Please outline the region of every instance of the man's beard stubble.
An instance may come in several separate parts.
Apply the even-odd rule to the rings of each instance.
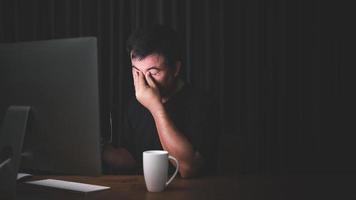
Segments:
[[[157,85],[161,96],[161,98],[168,98],[175,92],[177,85],[178,79],[174,79],[170,84],[166,86],[166,87],[160,84]]]

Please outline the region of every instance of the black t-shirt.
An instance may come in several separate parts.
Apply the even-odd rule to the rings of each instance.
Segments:
[[[217,105],[215,105],[214,100],[206,93],[200,91],[192,88],[190,85],[185,84],[179,92],[173,96],[164,104],[166,111],[178,130],[190,141],[196,151],[198,151],[203,157],[205,161],[203,173],[215,173],[216,169],[217,143],[219,127],[218,129]],[[127,149],[133,156],[137,163],[137,172],[142,174],[142,152],[148,150],[159,150],[163,149],[161,145],[152,114],[134,98],[129,103],[127,115],[125,118],[125,129],[121,138],[121,146]]]

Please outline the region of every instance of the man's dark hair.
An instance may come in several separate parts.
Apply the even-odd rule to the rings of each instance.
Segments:
[[[181,60],[181,50],[179,38],[175,30],[167,26],[161,25],[154,25],[147,28],[140,28],[135,30],[130,36],[127,42],[127,50],[129,54],[132,52],[131,58],[143,59],[147,56],[154,53],[160,54],[164,57],[167,67],[175,67],[175,62]]]

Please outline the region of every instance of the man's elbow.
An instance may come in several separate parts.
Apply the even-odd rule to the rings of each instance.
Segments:
[[[195,154],[195,158],[190,162],[185,162],[181,163],[179,170],[180,174],[182,178],[191,178],[196,177],[202,174],[201,171],[203,167],[204,163],[204,159],[203,158],[198,151]]]
[[[198,176],[199,172],[198,167],[190,165],[184,165],[180,167],[179,172],[181,177],[184,178],[192,178]]]

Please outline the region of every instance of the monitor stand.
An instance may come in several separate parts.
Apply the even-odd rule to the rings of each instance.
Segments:
[[[17,175],[20,163],[21,158],[21,154],[24,138],[26,132],[28,119],[31,107],[27,106],[10,106],[8,109],[2,124],[0,132],[0,200],[5,199],[16,199],[16,193]]]

